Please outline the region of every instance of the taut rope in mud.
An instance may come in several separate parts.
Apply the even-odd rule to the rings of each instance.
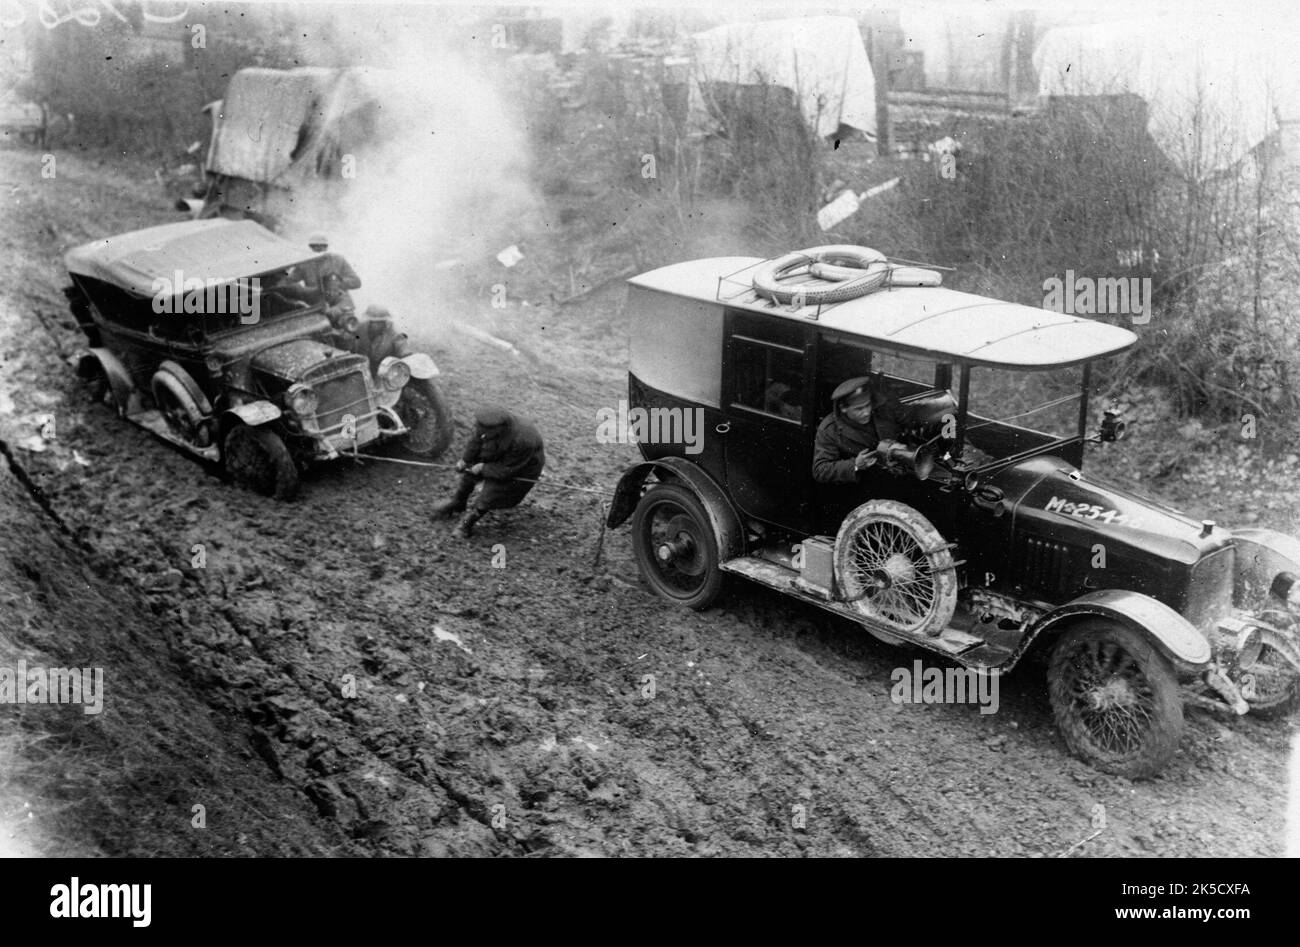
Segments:
[[[342,455],[360,459],[367,459],[418,467],[448,470],[458,470],[455,465],[423,461],[415,461],[354,451]],[[558,481],[513,477],[508,479],[517,481],[556,487],[560,489],[590,494],[608,498],[614,496],[612,492],[578,486]],[[593,575],[599,568],[603,552],[609,506],[602,503],[602,515],[591,570]]]
[[[457,470],[455,465],[387,457],[373,454],[356,452],[347,452],[342,456],[368,459],[411,466],[450,470]],[[616,495],[610,491],[588,488],[553,480],[534,479],[519,477],[504,478],[506,479],[549,486],[606,497],[611,497]]]

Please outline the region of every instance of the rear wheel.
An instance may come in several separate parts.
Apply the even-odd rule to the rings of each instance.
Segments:
[[[92,355],[86,355],[78,366],[78,375],[82,384],[82,391],[87,403],[108,406],[117,409],[117,403],[107,373],[99,360]]]
[[[640,499],[633,516],[633,547],[642,575],[658,595],[696,610],[707,608],[716,598],[721,588],[723,576],[719,568],[718,541],[703,505],[692,491],[676,484],[657,484]]]
[[[1050,701],[1062,736],[1071,752],[1105,772],[1130,778],[1150,778],[1166,766],[1176,752],[1184,723],[1177,679],[1170,662],[1146,639],[1127,627],[1104,619],[1087,619],[1065,633],[1052,653],[1048,672]]]
[[[426,379],[411,379],[403,389],[395,410],[409,431],[403,440],[403,446],[406,451],[421,458],[432,459],[442,454],[450,444],[453,432],[452,418],[441,391],[435,383]]]
[[[288,449],[281,438],[267,428],[238,424],[227,433],[223,446],[223,460],[227,471],[237,483],[264,495],[283,500],[290,500],[297,494],[299,486],[298,472]]]

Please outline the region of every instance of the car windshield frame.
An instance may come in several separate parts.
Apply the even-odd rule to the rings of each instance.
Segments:
[[[1039,375],[1044,371],[957,362],[959,376],[957,400],[958,404],[957,435],[953,451],[955,457],[966,459],[967,446],[978,449],[970,437],[971,432],[986,428],[999,427],[1012,428],[1042,440],[1040,443],[974,464],[971,470],[980,472],[996,470],[1030,457],[1059,452],[1086,442],[1093,358],[1074,366],[1080,370],[1077,387],[1073,393],[1044,401],[1010,415],[995,417],[977,414],[973,424],[970,407],[973,370],[979,369],[985,372],[995,371],[1017,376]],[[1073,433],[1061,435],[1016,422],[1050,408],[1066,405],[1077,401]],[[1076,466],[1081,465],[1082,454],[1080,449]]]
[[[324,293],[320,278],[320,260],[317,256],[293,265],[249,276],[244,279],[259,279],[291,270],[304,270],[311,278],[302,282],[305,290],[314,294],[315,300],[302,307],[285,308],[268,316],[259,312],[259,317],[254,323],[247,323],[237,320],[229,324],[213,324],[213,317],[227,317],[230,313],[211,313],[191,314],[202,316],[204,337],[216,341],[269,322],[278,322],[290,317],[323,312],[325,305]],[[265,296],[267,289],[259,284],[258,290],[259,296]]]

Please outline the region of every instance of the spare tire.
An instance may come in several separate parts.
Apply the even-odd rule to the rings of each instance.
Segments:
[[[890,268],[884,255],[874,249],[851,245],[829,245],[792,252],[759,265],[752,277],[753,288],[759,294],[775,302],[788,304],[798,299],[809,305],[836,303],[863,296],[879,288],[889,275]],[[815,264],[827,264],[831,269],[821,271],[823,279],[834,279],[837,285],[814,287],[808,285],[781,283],[802,268],[811,268]],[[849,270],[861,270],[861,275],[849,278]]]
[[[936,637],[941,635],[954,613],[957,602],[957,581],[950,546],[934,526],[921,513],[909,506],[892,500],[871,500],[854,509],[844,520],[835,539],[834,570],[842,601],[869,621],[898,635]]]

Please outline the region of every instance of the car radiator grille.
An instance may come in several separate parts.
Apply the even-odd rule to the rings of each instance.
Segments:
[[[344,417],[350,414],[356,419],[356,434],[358,443],[365,443],[377,436],[378,426],[374,416],[374,411],[365,377],[358,370],[315,384],[318,395],[317,425],[320,432],[331,438],[340,435]]]
[[[1232,613],[1235,564],[1235,550],[1231,547],[1225,547],[1202,558],[1191,568],[1182,613],[1193,625],[1204,631],[1212,629],[1219,619]]]

